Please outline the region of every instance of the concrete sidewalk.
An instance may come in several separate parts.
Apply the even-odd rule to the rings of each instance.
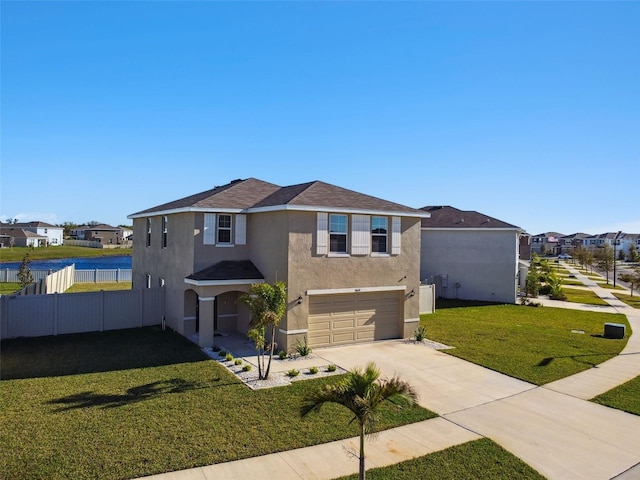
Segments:
[[[321,349],[316,352],[329,362],[348,370],[374,360],[386,378],[398,374],[416,388],[421,405],[442,415],[438,418],[388,430],[367,441],[367,468],[390,465],[482,437],[490,438],[523,460],[551,480],[632,480],[640,478],[640,417],[586,401],[640,374],[640,333],[631,337],[622,353],[609,361],[576,375],[539,387],[481,367],[420,344],[399,340]],[[155,480],[238,480],[276,476],[283,479],[330,479],[357,472],[359,463],[353,454],[358,448],[358,438],[346,440],[237,461],[146,477]],[[540,300],[545,306],[625,314],[634,332],[640,332],[640,312],[617,300],[610,291],[591,283],[590,287],[610,305],[603,307]]]
[[[359,472],[358,465],[359,438],[351,438],[345,440],[236,461],[145,477],[148,480],[238,480],[272,478],[284,480],[326,480]],[[367,469],[390,465],[445,449],[452,446],[481,438],[481,437],[440,417],[384,431],[377,435],[374,441],[367,440]]]

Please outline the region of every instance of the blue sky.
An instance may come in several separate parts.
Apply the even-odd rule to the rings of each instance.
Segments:
[[[2,6],[0,217],[56,223],[98,221],[114,224],[130,223],[128,214],[241,178],[256,177],[282,186],[319,180],[411,206],[450,205],[465,210],[475,210],[525,228],[531,234],[554,230],[563,233],[617,231],[640,233],[640,28],[640,2],[36,2],[4,0]]]

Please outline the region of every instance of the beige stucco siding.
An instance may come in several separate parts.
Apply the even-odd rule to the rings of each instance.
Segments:
[[[415,323],[405,325],[403,320],[419,318],[418,298],[420,245],[420,219],[402,218],[401,254],[378,257],[369,255],[338,257],[316,254],[316,242],[317,214],[313,212],[289,212],[289,287],[290,298],[303,297],[303,303],[291,308],[287,317],[286,329],[290,331],[306,330],[309,313],[309,299],[306,292],[314,290],[353,289],[372,287],[406,287],[400,307],[399,330],[405,335],[415,329]],[[416,295],[412,297],[408,293],[415,289]]]
[[[147,288],[147,275],[151,275],[151,286],[157,287],[161,278],[165,280],[166,296],[166,319],[169,326],[183,333],[182,324],[182,319],[184,315],[184,278],[193,272],[193,248],[194,214],[190,213],[168,215],[167,230],[167,245],[165,249],[162,245],[162,216],[151,217],[151,245],[146,247],[147,231],[147,225],[146,218],[134,219],[134,236],[133,273],[133,288]]]
[[[517,294],[518,234],[515,230],[426,230],[422,234],[422,251],[420,276],[423,280],[433,276],[446,275],[446,287],[438,288],[437,294],[445,298],[454,298],[511,303],[515,303]]]

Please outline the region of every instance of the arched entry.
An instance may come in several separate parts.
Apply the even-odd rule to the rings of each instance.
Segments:
[[[200,328],[199,321],[199,306],[198,295],[193,289],[189,289],[184,292],[184,313],[183,318],[184,336],[190,337],[198,334]]]

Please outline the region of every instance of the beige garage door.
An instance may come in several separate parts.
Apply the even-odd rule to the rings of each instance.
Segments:
[[[396,292],[387,292],[326,295],[310,296],[308,331],[308,342],[310,346],[315,347],[345,344],[400,337],[400,303],[401,293]]]

